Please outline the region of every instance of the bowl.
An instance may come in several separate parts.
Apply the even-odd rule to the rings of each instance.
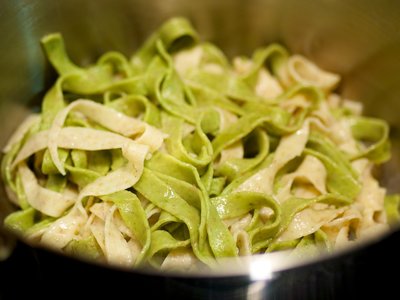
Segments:
[[[283,43],[292,53],[303,54],[322,68],[342,75],[340,91],[345,97],[362,101],[366,115],[385,119],[391,127],[392,158],[382,166],[380,180],[390,193],[400,192],[400,119],[398,115],[400,92],[400,16],[400,3],[388,0],[342,1],[246,0],[196,1],[172,0],[168,1],[142,0],[91,1],[87,0],[52,1],[48,0],[27,1],[16,0],[0,0],[0,26],[2,33],[0,44],[0,145],[4,146],[14,129],[41,99],[54,80],[55,72],[45,59],[39,41],[46,33],[61,32],[66,42],[68,53],[76,63],[84,65],[93,62],[106,51],[115,50],[129,56],[158,26],[171,17],[182,16],[190,20],[203,39],[215,43],[230,57],[241,54],[250,55],[255,48],[275,42]],[[67,296],[87,294],[93,296],[110,292],[115,296],[127,293],[172,299],[340,299],[376,294],[380,295],[381,291],[396,292],[396,281],[387,270],[397,271],[400,266],[398,257],[400,230],[395,226],[387,233],[346,250],[308,260],[290,261],[275,256],[271,261],[260,257],[247,258],[239,268],[228,263],[216,273],[179,274],[149,270],[128,270],[99,264],[63,255],[45,248],[33,246],[2,228],[0,236],[4,259],[0,264],[3,284],[0,293],[6,299],[33,293],[29,289],[13,288],[13,283],[33,283],[39,285],[38,295],[45,297],[53,295],[47,290],[52,286]],[[0,204],[0,222],[13,209],[2,189]]]

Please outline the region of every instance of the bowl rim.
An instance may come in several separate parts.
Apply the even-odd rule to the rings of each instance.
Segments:
[[[66,259],[92,267],[98,267],[117,272],[160,277],[178,278],[209,279],[247,277],[251,280],[271,280],[277,274],[304,267],[310,267],[355,256],[363,251],[368,251],[372,246],[377,246],[397,233],[400,233],[400,222],[393,225],[387,230],[351,243],[342,248],[336,249],[330,252],[321,253],[316,256],[302,257],[288,257],[289,250],[284,250],[263,254],[255,254],[233,258],[219,259],[217,265],[213,268],[201,268],[197,270],[172,270],[158,269],[146,266],[128,267],[94,260],[86,257],[69,254],[42,244],[33,242],[17,234],[6,228],[0,228],[0,234],[5,234],[6,238],[14,238],[17,243],[10,243],[13,247],[17,247],[18,241],[34,251],[43,252],[44,255],[54,255],[62,259]]]

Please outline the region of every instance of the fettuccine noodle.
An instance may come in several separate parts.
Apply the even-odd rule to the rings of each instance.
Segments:
[[[385,121],[363,116],[361,103],[343,98],[336,92],[341,76],[322,69],[303,56],[289,53],[282,45],[275,44],[256,50],[252,57],[238,56],[231,63],[217,46],[200,40],[197,33],[185,18],[173,18],[162,25],[130,59],[117,52],[106,53],[93,65],[86,67],[76,66],[67,56],[62,35],[56,33],[47,35],[41,40],[46,56],[58,73],[58,79],[44,97],[40,113],[30,115],[10,139],[3,152],[2,175],[10,200],[19,208],[5,219],[6,226],[30,241],[70,254],[128,267],[147,265],[163,269],[191,270],[199,265],[214,267],[220,259],[289,250],[292,256],[308,252],[318,254],[343,247],[384,231],[398,220],[399,196],[388,194],[373,175],[373,169],[390,158],[389,126]]]

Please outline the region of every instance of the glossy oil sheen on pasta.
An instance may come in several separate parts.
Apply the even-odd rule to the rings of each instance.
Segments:
[[[325,71],[301,55],[290,54],[282,45],[274,44],[256,50],[252,57],[237,57],[230,61],[216,45],[200,40],[192,25],[185,18],[174,18],[167,21],[143,43],[142,47],[129,58],[117,52],[109,52],[100,57],[96,64],[85,67],[76,66],[67,56],[62,35],[57,33],[46,35],[41,41],[46,56],[59,75],[53,86],[46,93],[39,113],[30,115],[15,132],[4,149],[2,175],[9,198],[18,209],[6,218],[5,225],[28,240],[67,253],[127,267],[150,265],[156,268],[187,270],[200,266],[216,267],[219,259],[288,250],[289,255],[318,254],[337,249],[388,229],[398,218],[398,195],[388,195],[373,175],[373,169],[390,158],[389,127],[385,121],[362,116],[362,103],[344,99],[336,92],[340,79],[339,75]]]

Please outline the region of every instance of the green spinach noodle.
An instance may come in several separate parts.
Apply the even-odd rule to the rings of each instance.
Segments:
[[[363,116],[362,103],[342,97],[337,91],[341,76],[322,69],[304,56],[290,53],[284,46],[276,43],[255,50],[251,57],[239,56],[229,60],[215,44],[200,39],[198,33],[186,18],[176,17],[165,21],[130,58],[116,51],[105,52],[93,65],[82,67],[72,62],[67,53],[62,35],[56,32],[43,36],[41,42],[45,55],[59,76],[44,96],[39,113],[30,114],[14,133],[3,150],[2,177],[9,198],[16,208],[5,220],[5,226],[29,241],[69,254],[126,267],[149,265],[162,270],[178,269],[190,270],[199,266],[216,267],[219,259],[269,253],[284,250],[290,255],[318,254],[334,251],[389,229],[398,220],[399,195],[389,195],[374,176],[373,169],[390,159],[389,126],[384,120]]]

